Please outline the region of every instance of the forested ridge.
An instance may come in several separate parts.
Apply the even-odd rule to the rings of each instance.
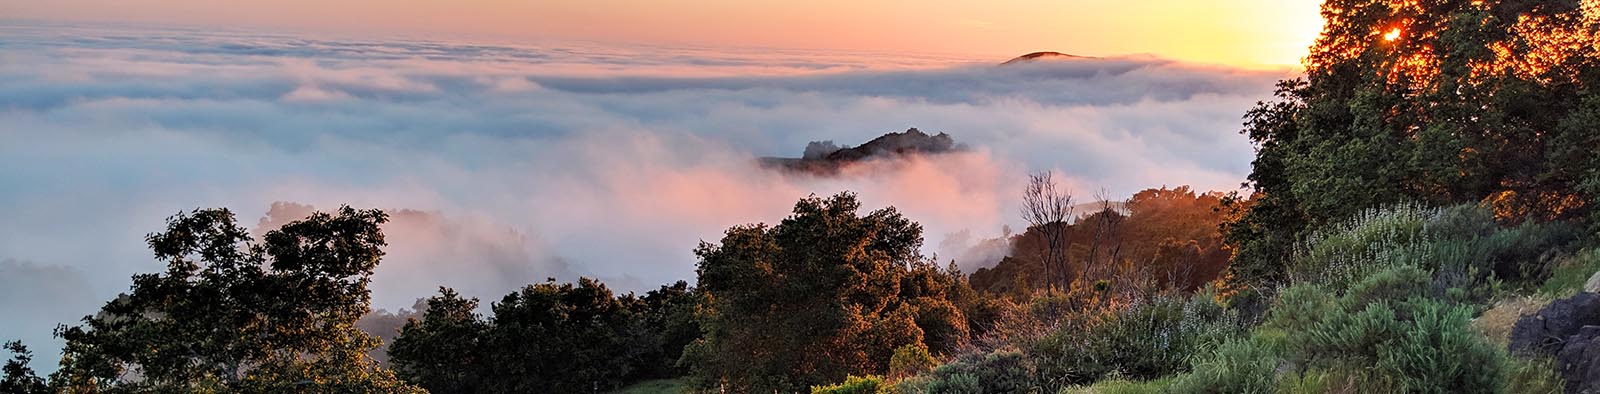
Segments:
[[[1186,186],[1154,186],[1123,201],[1093,201],[1071,194],[1049,172],[1036,174],[1017,196],[1027,228],[994,241],[1009,252],[995,265],[963,273],[951,260],[923,255],[924,229],[892,207],[864,207],[852,192],[803,198],[778,222],[730,226],[720,238],[693,245],[695,276],[640,294],[615,292],[596,279],[536,282],[488,303],[442,287],[392,333],[386,347],[357,323],[371,314],[368,284],[383,255],[385,211],[348,208],[319,213],[254,238],[227,209],[198,209],[176,215],[145,241],[167,270],[134,276],[129,291],[55,334],[66,343],[57,371],[42,377],[30,368],[27,344],[11,342],[0,393],[238,392],[631,393],[1271,393],[1574,393],[1600,389],[1587,360],[1600,358],[1564,332],[1528,346],[1519,318],[1580,301],[1600,285],[1600,153],[1600,0],[1328,0],[1321,7],[1326,26],[1304,60],[1304,75],[1279,82],[1277,91],[1243,116],[1243,134],[1257,150],[1243,191],[1198,191]]]

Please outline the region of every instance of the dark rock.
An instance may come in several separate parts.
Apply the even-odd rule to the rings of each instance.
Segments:
[[[1041,60],[1054,59],[1066,60],[1075,59],[1083,59],[1087,57],[1051,51],[1042,51],[1040,52],[1035,52],[1022,55],[1002,63],[1002,65],[1009,65],[1021,63],[1027,63]]]
[[[904,132],[885,134],[856,147],[840,146],[831,141],[814,141],[808,144],[801,158],[778,158],[770,157],[760,159],[760,164],[767,168],[780,169],[826,176],[838,174],[841,168],[856,162],[877,158],[892,159],[920,155],[934,155],[965,150],[963,146],[956,144],[952,136],[945,133],[930,135],[915,128],[911,128]]]
[[[1577,334],[1582,327],[1590,325],[1600,325],[1600,294],[1583,292],[1566,299],[1555,300],[1534,314],[1522,316],[1514,325],[1510,337],[1509,350],[1517,354],[1552,356],[1563,349],[1569,338]]]
[[[1600,359],[1600,341],[1595,341],[1596,337],[1600,337],[1600,326],[1588,325],[1579,329],[1578,333],[1568,337],[1562,349],[1557,353],[1556,358],[1559,371],[1565,380],[1565,393],[1600,393]]]

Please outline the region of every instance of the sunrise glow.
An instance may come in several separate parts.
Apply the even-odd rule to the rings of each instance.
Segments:
[[[289,0],[266,2],[221,2],[202,0],[72,0],[36,1],[0,0],[0,18],[175,24],[233,29],[330,33],[353,37],[395,36],[540,45],[556,39],[704,47],[733,47],[953,54],[975,59],[988,59],[1044,50],[1091,56],[1148,54],[1167,58],[1253,67],[1296,65],[1322,27],[1315,0],[1251,0],[1110,2],[1089,0],[978,2],[955,0],[917,0],[776,2],[720,0],[688,2],[609,0],[562,2],[493,0],[466,0],[458,2],[358,0],[347,1]]]

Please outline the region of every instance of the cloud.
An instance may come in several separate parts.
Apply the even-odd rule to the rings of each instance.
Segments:
[[[108,299],[126,288],[129,274],[159,270],[141,241],[172,213],[198,207],[231,207],[245,219],[294,217],[273,202],[287,201],[327,209],[344,204],[393,210],[391,249],[373,284],[376,307],[398,310],[443,284],[490,299],[545,277],[596,276],[623,290],[641,290],[694,275],[692,248],[701,240],[716,240],[730,225],[781,220],[799,197],[856,191],[869,209],[893,205],[926,227],[926,251],[948,258],[964,256],[972,243],[997,237],[1005,225],[1017,226],[1015,201],[1028,171],[1057,170],[1083,199],[1102,189],[1120,197],[1150,186],[1189,184],[1201,189],[1232,188],[1247,174],[1252,149],[1238,133],[1240,116],[1287,73],[1194,65],[1154,58],[1092,59],[995,66],[1000,59],[956,59],[932,55],[605,46],[570,44],[521,47],[442,42],[329,40],[307,37],[190,31],[12,25],[0,52],[0,203],[0,256],[77,271],[88,286],[72,285],[92,301]],[[759,156],[798,156],[811,140],[854,145],[908,127],[949,134],[972,150],[936,156],[863,162],[839,177],[816,177],[764,170],[755,163]],[[942,242],[963,230],[970,241]]]

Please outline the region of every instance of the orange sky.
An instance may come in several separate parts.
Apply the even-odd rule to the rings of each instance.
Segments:
[[[1133,1],[1076,0],[879,0],[820,0],[777,2],[746,0],[585,0],[556,2],[529,0],[279,0],[264,1],[166,0],[0,0],[0,18],[77,21],[100,21],[241,27],[274,31],[349,34],[371,37],[400,36],[410,38],[507,40],[570,39],[655,44],[947,53],[999,58],[1043,49],[1095,56],[1145,53],[1178,59],[1245,66],[1295,65],[1320,28],[1316,0],[1155,0]]]

